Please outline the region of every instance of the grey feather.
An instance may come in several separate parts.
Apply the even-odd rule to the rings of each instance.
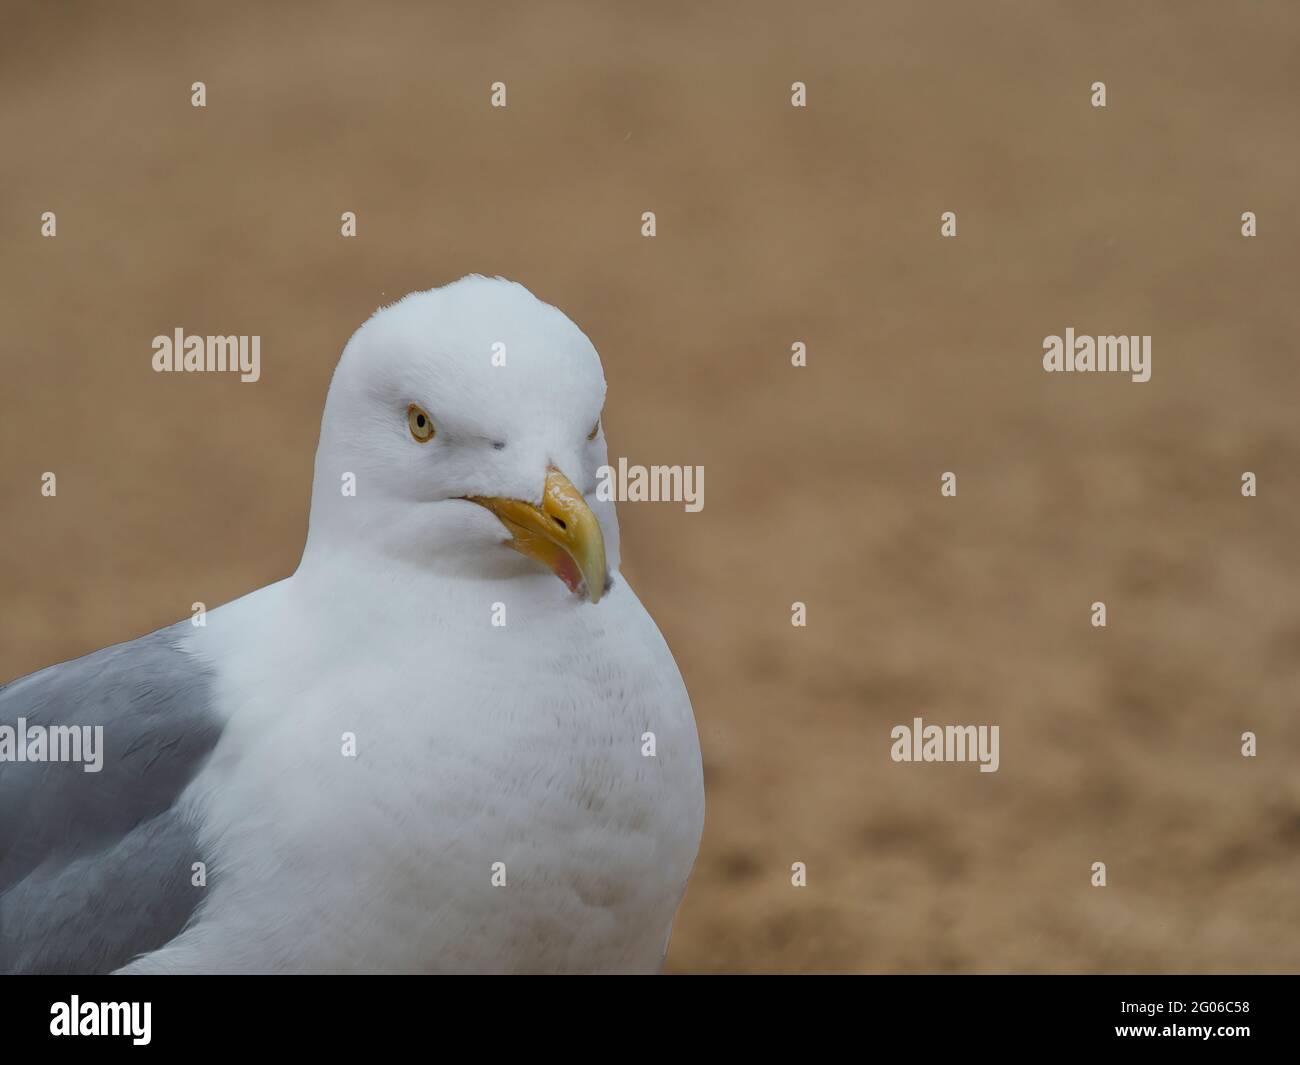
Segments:
[[[103,726],[103,767],[89,774],[80,763],[0,761],[0,972],[104,973],[164,944],[182,929],[202,899],[205,889],[190,886],[190,865],[199,860],[195,829],[172,806],[206,760],[220,735],[220,724],[212,709],[212,671],[181,647],[182,624],[38,672],[0,688],[0,725],[70,725]]]

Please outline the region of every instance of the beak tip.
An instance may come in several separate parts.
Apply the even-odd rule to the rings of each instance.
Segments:
[[[597,604],[601,599],[607,595],[614,585],[612,575],[606,570],[601,587],[597,590],[590,594],[589,598],[593,605]]]

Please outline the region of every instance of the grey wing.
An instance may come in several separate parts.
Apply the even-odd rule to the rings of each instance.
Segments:
[[[92,973],[110,971],[166,943],[181,931],[202,899],[203,889],[190,886],[192,863],[198,861],[196,827],[173,807],[215,746],[221,727],[212,709],[212,672],[181,646],[182,624],[46,669],[0,687],[0,729],[13,729],[11,736],[59,726],[103,727],[100,771],[87,773],[84,748],[82,762],[17,760],[11,749],[0,762],[0,973],[29,972]]]

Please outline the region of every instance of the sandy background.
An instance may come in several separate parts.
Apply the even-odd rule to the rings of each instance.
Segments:
[[[1300,534],[1297,225],[1300,8],[1288,3],[780,4],[536,5],[59,5],[7,2],[0,18],[0,515],[0,679],[143,633],[291,573],[301,550],[321,405],[334,362],[352,330],[382,302],[477,271],[516,278],[577,320],[601,350],[611,387],[606,422],[612,451],[638,463],[703,463],[707,506],[623,505],[624,569],[665,633],[693,693],[705,757],[709,808],[703,848],[672,942],[670,971],[1175,971],[1300,970]],[[1153,381],[1043,374],[1041,340],[1072,325],[1080,332],[1153,335]],[[152,373],[150,338],[180,325],[190,332],[263,336],[263,381]],[[928,722],[1000,724],[1002,769],[891,763],[889,729],[918,715]],[[488,108],[490,82],[508,82],[509,108]],[[938,238],[942,210],[958,212],[958,239]],[[343,210],[359,214],[357,239],[337,235]],[[939,498],[942,471],[958,472],[958,498]],[[809,84],[809,108],[789,107],[793,80]],[[1241,758],[1239,734],[1258,732],[1260,756]],[[1259,498],[1240,497],[1241,471],[1258,473]],[[791,601],[808,603],[808,629],[790,627]],[[1260,236],[1240,237],[1241,211],[1258,213]],[[44,470],[60,477],[56,501],[38,495]],[[659,236],[638,235],[643,210],[658,212]],[[1109,628],[1088,624],[1095,599],[1108,602]],[[1094,860],[1108,863],[1109,887],[1088,886]],[[208,83],[207,110],[190,107],[192,81]],[[39,237],[44,210],[57,211],[58,238]],[[794,340],[809,345],[808,368],[789,367]],[[794,860],[808,863],[809,887],[789,886]],[[1089,107],[1089,84],[1101,79],[1110,106]]]

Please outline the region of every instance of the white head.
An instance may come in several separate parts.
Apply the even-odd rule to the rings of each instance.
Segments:
[[[356,551],[469,577],[502,578],[538,571],[538,561],[550,566],[578,593],[598,602],[619,559],[613,504],[594,500],[598,469],[607,459],[600,418],[606,387],[599,357],[589,339],[563,314],[516,283],[474,275],[431,291],[414,293],[375,313],[350,339],[334,374],[323,415],[304,568]],[[355,477],[355,496],[344,492],[347,473]]]

